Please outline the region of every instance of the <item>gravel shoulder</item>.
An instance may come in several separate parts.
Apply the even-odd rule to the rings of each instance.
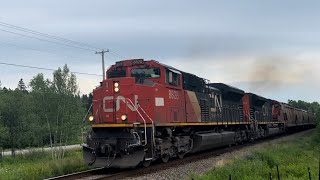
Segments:
[[[206,172],[215,167],[222,166],[238,158],[244,157],[248,155],[253,151],[261,149],[268,146],[272,144],[280,144],[285,143],[299,137],[310,134],[314,131],[313,129],[286,136],[260,143],[250,146],[242,147],[241,149],[221,154],[218,156],[213,156],[205,159],[201,159],[197,161],[193,161],[192,163],[185,163],[175,167],[163,168],[159,169],[157,172],[153,172],[148,174],[142,174],[138,176],[134,177],[127,178],[127,180],[132,180],[157,179],[157,180],[161,179],[165,180],[166,179],[187,179],[193,173],[202,174]]]

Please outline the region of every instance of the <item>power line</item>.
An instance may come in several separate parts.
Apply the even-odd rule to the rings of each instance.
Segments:
[[[4,45],[8,46],[15,47],[28,50],[40,52],[51,54],[56,55],[62,56],[68,58],[73,58],[79,60],[87,61],[91,61],[93,60],[79,58],[77,57],[64,55],[56,52],[51,52],[37,49],[24,47],[24,46],[15,45],[13,44],[0,42],[0,45]]]
[[[87,48],[83,48],[78,46],[75,46],[67,44],[57,42],[48,40],[46,39],[44,39],[36,37],[23,34],[15,32],[2,29],[0,29],[0,31],[1,31],[9,33],[18,35],[30,38],[35,39],[42,41],[53,43],[60,45],[66,46],[74,48],[76,48],[84,50],[91,51],[92,53],[93,49],[92,50]],[[117,53],[113,50],[108,52],[112,53],[110,54],[121,59],[126,59],[125,57]]]
[[[18,26],[3,22],[0,21],[0,26],[1,26],[17,30],[29,33],[36,35],[61,41],[68,43],[76,44],[78,45],[87,47],[92,48],[93,51],[96,51],[97,49],[101,49],[101,48],[85,43],[72,40],[55,36],[48,34],[33,30],[25,28]],[[116,56],[124,59],[126,58],[118,53],[114,52],[114,50],[111,51],[113,51],[112,53]]]
[[[112,55],[121,59],[127,59],[125,57],[117,53],[112,50],[109,51],[111,54]]]
[[[18,30],[26,32],[40,36],[41,36],[57,40],[69,43],[76,44],[78,45],[92,48],[94,50],[101,49],[92,45],[90,45],[86,43],[79,42],[72,40],[55,36],[48,34],[33,30],[25,28],[10,24],[6,23],[0,21],[0,26],[2,26]]]
[[[0,31],[6,32],[9,33],[18,35],[30,38],[35,39],[42,41],[44,41],[57,44],[60,45],[67,46],[69,47],[76,48],[89,51],[93,52],[93,50],[89,49],[76,46],[74,46],[70,45],[57,42],[53,41],[52,41],[45,39],[40,38],[27,35],[14,32],[2,29],[0,29]]]
[[[97,49],[102,49],[95,46],[85,43],[79,42],[72,40],[55,36],[37,31],[25,28],[0,21],[0,26],[4,27],[9,28],[27,33],[33,34],[34,35],[52,39],[56,40],[58,40],[56,41],[52,41],[47,39],[45,39],[38,37],[28,35],[15,32],[3,29],[0,29],[0,31],[1,31],[22,36],[30,38],[57,44],[74,48],[82,49],[83,50],[92,51],[96,52]],[[113,56],[117,57],[121,59],[126,59],[125,57],[117,53],[113,50],[109,53]],[[65,43],[56,42],[58,41],[60,41],[64,42]],[[67,43],[69,44],[64,44]],[[70,45],[73,44],[75,45]]]
[[[0,62],[1,65],[13,66],[18,67],[28,68],[35,69],[43,70],[52,71],[56,71],[56,69],[46,68],[33,66],[29,66],[25,65],[17,64],[10,63]],[[80,72],[79,72],[74,71],[70,73],[79,74],[85,75],[98,76],[103,76],[101,75],[88,73]]]

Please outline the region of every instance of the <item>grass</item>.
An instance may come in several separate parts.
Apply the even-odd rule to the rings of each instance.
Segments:
[[[318,175],[319,152],[320,144],[320,130],[308,133],[303,136],[299,136],[295,139],[291,139],[286,141],[279,141],[281,143],[271,144],[267,147],[255,150],[244,157],[235,159],[222,167],[217,167],[202,175],[193,174],[190,178],[203,180],[210,179],[219,180],[228,179],[231,174],[233,180],[251,180],[268,179],[270,171],[274,180],[277,176],[276,171],[276,167],[278,164],[282,180],[308,179],[308,166],[311,170],[312,179],[317,179]],[[82,154],[82,150],[70,150],[65,153],[65,158],[56,160],[52,160],[49,152],[34,152],[30,154],[22,155],[17,155],[16,157],[4,156],[0,162],[0,179],[12,180],[19,179],[41,179],[80,171],[89,169],[89,167],[84,165]]]
[[[229,179],[229,175],[231,175],[233,180],[250,180],[269,179],[269,173],[272,174],[273,179],[277,179],[277,165],[279,168],[281,180],[292,180],[309,179],[308,168],[310,166],[312,179],[318,179],[319,157],[319,147],[320,149],[319,139],[320,135],[317,129],[302,136],[286,141],[281,141],[275,144],[271,144],[267,147],[265,147],[255,150],[244,157],[238,158],[233,160],[229,163],[221,167],[217,167],[202,175],[192,174],[191,179],[212,180],[210,179],[218,180]]]
[[[66,152],[65,157],[62,159],[52,160],[49,152],[34,152],[30,154],[24,155],[18,155],[15,157],[8,156],[4,156],[0,164],[0,179],[16,180],[17,179],[42,179],[70,173],[89,169],[89,167],[84,165],[82,154],[82,150],[70,150]]]

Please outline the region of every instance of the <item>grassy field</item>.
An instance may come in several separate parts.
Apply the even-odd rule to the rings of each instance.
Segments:
[[[231,162],[221,167],[217,167],[202,175],[193,174],[190,179],[213,180],[227,180],[231,174],[232,180],[250,180],[269,179],[269,173],[271,173],[273,179],[277,179],[277,165],[279,169],[281,180],[290,180],[301,179],[305,180],[309,179],[308,167],[310,167],[312,179],[318,179],[319,158],[320,138],[319,130],[314,130],[304,135],[274,144],[270,144],[270,146],[261,148],[250,153],[244,157],[232,160]]]
[[[71,150],[66,152],[65,158],[56,160],[52,160],[49,152],[35,152],[30,154],[24,155],[17,155],[16,157],[6,156],[2,157],[2,161],[0,161],[0,179],[10,180],[21,179],[41,179],[61,175],[79,171],[88,169],[89,167],[84,165],[82,154],[81,150]]]

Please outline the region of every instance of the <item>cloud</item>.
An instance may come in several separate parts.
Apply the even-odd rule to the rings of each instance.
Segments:
[[[320,58],[320,53],[314,52],[305,52],[295,52],[293,56],[275,54],[273,55],[259,54],[232,56],[214,56],[170,59],[166,63],[186,72],[192,73],[204,78],[211,80],[211,82],[221,82],[233,85],[246,91],[256,93],[271,98],[278,99],[285,101],[288,99],[306,99],[312,101],[318,95],[317,91],[320,87],[320,61],[316,61]]]
[[[250,71],[247,75],[248,77],[248,81],[250,84],[249,90],[255,90],[260,90],[259,91],[279,88],[279,86],[284,86],[292,84],[302,84],[303,82],[308,80],[307,72],[316,71],[313,68],[311,63],[304,63],[309,60],[305,58],[305,61],[297,59],[294,57],[287,57],[281,56],[279,57],[264,57],[258,58],[252,63]]]
[[[103,48],[109,48],[127,58],[136,58],[155,59],[167,64],[208,79],[214,82],[223,82],[238,85],[247,91],[251,91],[272,96],[272,92],[278,96],[294,95],[295,91],[305,97],[309,96],[318,97],[312,90],[319,89],[319,53],[320,43],[319,34],[320,26],[317,19],[320,15],[317,1],[308,2],[294,1],[278,1],[254,2],[245,0],[241,2],[213,1],[161,1],[153,2],[145,0],[131,1],[115,1],[109,2],[98,0],[80,2],[75,0],[66,1],[60,0],[49,2],[34,0],[19,2],[14,0],[3,2],[0,8],[1,12],[1,21],[78,41],[87,43]],[[63,55],[57,56],[0,46],[0,53],[1,61],[51,68],[62,67],[66,62],[72,71],[76,71],[101,74],[100,57],[91,52],[46,43],[0,32],[0,41],[43,50],[57,52]],[[0,79],[5,86],[15,87],[21,76],[27,81],[39,71],[18,69],[1,66]],[[90,92],[100,81],[100,77],[95,77],[79,75],[78,80],[82,93]],[[108,65],[123,59],[108,53],[105,59]],[[64,55],[72,56],[75,58],[65,58]],[[90,61],[83,61],[79,59],[85,59]]]

